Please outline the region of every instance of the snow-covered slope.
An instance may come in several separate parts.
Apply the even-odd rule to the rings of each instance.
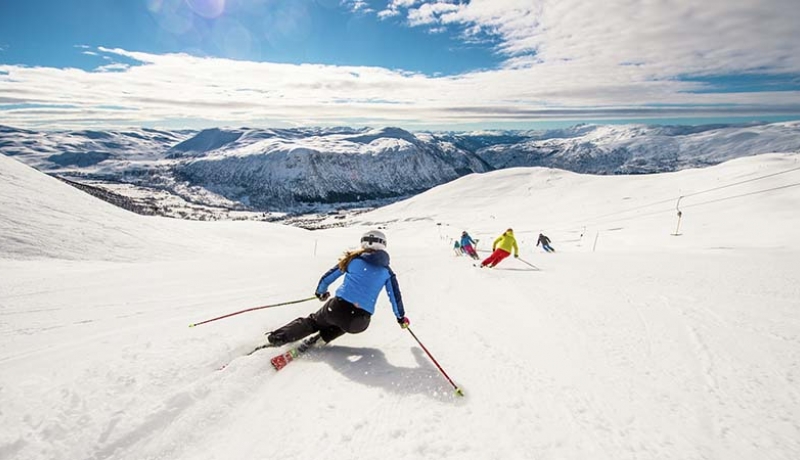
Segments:
[[[743,158],[716,167],[664,175],[597,177],[533,168],[471,175],[406,201],[362,216],[365,224],[386,226],[390,251],[414,333],[467,395],[460,399],[410,335],[398,327],[383,293],[368,331],[343,337],[276,374],[269,368],[269,350],[246,358],[238,357],[271,329],[319,307],[318,301],[251,312],[193,328],[189,324],[242,309],[311,296],[318,279],[345,249],[356,246],[363,226],[313,232],[246,222],[183,222],[121,214],[8,159],[0,158],[0,199],[0,457],[4,460],[143,459],[476,459],[792,459],[800,457],[800,391],[796,385],[800,350],[800,241],[796,236],[800,218],[800,162],[797,154]],[[477,236],[483,257],[491,239],[511,225],[520,239],[520,260],[509,259],[493,270],[473,268],[468,259],[453,256],[451,239],[467,229]],[[539,253],[532,237],[542,230],[553,239],[556,254]],[[682,236],[675,236],[675,191],[684,194]],[[105,251],[122,251],[125,261],[108,261]]]
[[[103,260],[139,260],[143,257],[164,260],[200,252],[232,251],[245,240],[239,241],[235,235],[249,224],[267,233],[291,234],[291,230],[277,224],[253,223],[235,226],[230,222],[218,222],[214,227],[201,227],[195,222],[141,216],[124,210],[91,196],[54,178],[45,175],[13,159],[0,155],[0,239],[3,257],[16,259],[45,258]],[[250,231],[245,231],[241,237],[253,242]],[[228,228],[224,236],[215,235],[215,231]]]
[[[600,247],[648,250],[681,248],[706,249],[734,247],[767,248],[795,247],[797,238],[794,225],[800,225],[800,207],[796,211],[791,204],[800,205],[800,154],[766,154],[757,159],[742,158],[711,167],[649,176],[594,176],[543,168],[512,168],[480,175],[470,175],[399,203],[387,206],[360,217],[356,222],[371,223],[398,222],[409,216],[413,219],[425,218],[468,228],[489,238],[503,225],[525,228],[516,235],[525,244],[535,244],[540,231],[564,241],[574,241],[586,246],[592,246],[596,236]],[[689,239],[671,237],[676,230],[693,234]],[[778,218],[787,225],[773,225]],[[678,229],[678,210],[682,212]]]

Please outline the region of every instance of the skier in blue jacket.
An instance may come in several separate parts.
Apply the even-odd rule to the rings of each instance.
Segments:
[[[318,311],[306,317],[296,319],[280,328],[269,333],[267,338],[270,344],[277,346],[296,341],[316,332],[320,332],[320,338],[325,342],[329,342],[346,333],[360,333],[367,329],[374,311],[376,301],[381,289],[385,289],[387,293],[397,320],[401,327],[407,328],[410,323],[405,314],[401,295],[395,274],[389,266],[390,258],[386,250],[387,239],[383,232],[372,230],[362,236],[360,249],[347,252],[338,264],[325,273],[319,281],[315,294],[320,301],[327,301]],[[328,287],[344,274],[344,280],[332,299]]]
[[[461,249],[474,259],[480,259],[476,251],[475,246],[477,245],[477,241],[472,239],[472,237],[464,230],[461,235],[460,243]]]

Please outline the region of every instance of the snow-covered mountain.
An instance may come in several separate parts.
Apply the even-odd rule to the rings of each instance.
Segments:
[[[45,172],[96,175],[106,174],[111,176],[128,171],[138,163],[154,162],[164,158],[166,149],[194,135],[193,131],[174,131],[170,132],[145,128],[140,128],[121,131],[101,131],[91,130],[69,131],[33,131],[0,126],[0,152],[8,156],[14,156],[25,163]]]
[[[496,169],[521,166],[541,166],[591,174],[634,174],[666,172],[717,164],[735,158],[773,152],[800,152],[800,121],[768,124],[685,126],[607,125],[579,125],[572,128],[539,132],[528,132],[511,135],[506,132],[457,135],[451,137],[455,144],[472,150]]]
[[[110,188],[121,194],[146,195],[167,192],[182,199],[181,207],[193,203],[221,209],[246,209],[258,211],[290,211],[329,208],[337,205],[363,206],[372,202],[411,195],[470,173],[487,171],[493,169],[473,153],[442,143],[426,141],[398,128],[370,129],[335,128],[303,129],[210,129],[192,133],[183,131],[168,133],[150,130],[98,132],[94,131],[42,133],[4,127],[0,132],[0,151],[45,172],[87,182],[94,186]],[[162,213],[169,214],[167,206],[161,205]]]
[[[542,166],[595,174],[623,174],[665,172],[711,165],[733,158],[773,152],[800,152],[800,121],[768,124],[699,126],[579,125],[566,129],[539,131],[504,131],[457,133],[413,133],[397,128],[370,129],[334,128],[252,129],[209,129],[198,132],[156,130],[40,132],[0,127],[0,152],[18,159],[42,171],[63,176],[138,201],[130,209],[147,209],[159,214],[193,218],[241,217],[246,218],[274,218],[262,211],[305,212],[385,204],[470,174],[519,166]]]
[[[406,131],[394,127],[377,130],[245,130],[235,131],[207,130],[171,149],[169,157],[185,159],[172,169],[180,180],[201,185],[210,190],[258,209],[290,208],[300,203],[338,203],[357,202],[415,194],[470,173],[487,171],[491,168],[471,152],[454,148],[443,148],[438,142],[427,142]]]

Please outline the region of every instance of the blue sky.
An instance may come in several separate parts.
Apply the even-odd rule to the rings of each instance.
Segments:
[[[700,122],[800,119],[799,12],[792,0],[631,1],[611,0],[601,3],[573,0],[379,0],[0,0],[0,123],[23,127],[130,126],[199,127],[203,126],[394,125],[414,129],[525,128],[585,121]]]
[[[153,0],[27,0],[2,3],[0,20],[0,43],[4,44],[3,63],[62,67],[70,66],[91,70],[104,63],[98,58],[81,54],[76,45],[100,46],[161,54],[185,52],[201,56],[213,56],[244,60],[299,64],[308,63],[396,68],[434,74],[451,74],[499,65],[504,59],[493,50],[490,37],[484,37],[485,43],[465,43],[452,33],[431,33],[425,28],[409,27],[398,20],[380,20],[373,14],[355,11],[346,5],[335,1],[322,2],[299,0],[271,1],[241,1],[199,0],[174,2]],[[229,44],[214,33],[214,25],[233,20],[249,32],[246,40],[231,39]],[[219,13],[209,5],[224,5],[229,8]]]

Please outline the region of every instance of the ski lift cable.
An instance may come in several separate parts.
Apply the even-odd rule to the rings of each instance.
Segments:
[[[763,193],[800,186],[800,182],[779,186],[773,188],[750,192],[732,196],[716,199],[694,204],[686,205],[683,207],[686,208],[695,207],[728,200]]]
[[[742,181],[713,188],[697,192],[681,195],[684,197],[694,196],[730,187],[747,183],[755,181],[784,174],[795,171],[800,170],[800,167],[795,168],[779,172]]]
[[[800,182],[791,184],[740,194],[706,201],[689,205],[682,205],[683,208],[697,207],[719,202],[768,192],[800,186]],[[648,217],[659,214],[675,212],[673,209],[664,209],[634,216],[620,218],[596,223],[595,225],[608,225],[614,223]]]
[[[800,166],[791,169],[753,178],[738,182],[708,189],[680,195],[683,198],[694,196],[743,184],[796,171],[800,170]],[[675,202],[675,198],[671,198],[642,205],[620,211],[605,214],[587,219],[580,219],[571,221],[570,223],[578,223],[595,222],[601,219],[638,210],[644,209],[662,204]],[[556,231],[561,230],[570,229],[573,225],[559,227]],[[688,206],[684,205],[684,208],[697,205]],[[659,213],[665,211],[656,211]]]

